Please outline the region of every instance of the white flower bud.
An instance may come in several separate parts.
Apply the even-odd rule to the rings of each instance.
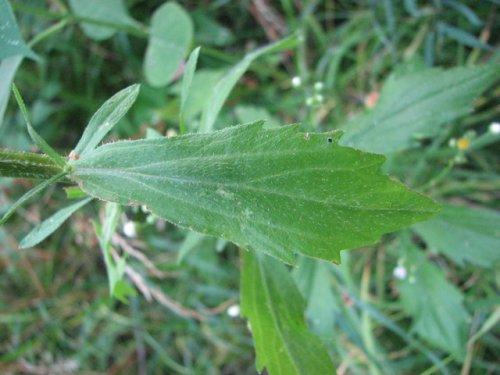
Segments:
[[[127,221],[123,226],[123,232],[126,237],[132,238],[136,237],[137,233],[136,230],[136,226],[135,222],[131,221]]]
[[[489,125],[489,132],[496,135],[496,134],[500,134],[500,123],[498,122],[494,122]]]
[[[291,81],[292,85],[292,86],[296,88],[301,86],[302,82],[300,77],[298,76],[294,76],[296,77],[293,77]]]
[[[406,279],[407,275],[407,270],[404,266],[400,265],[398,265],[393,271],[393,276],[398,279],[401,280],[402,280]]]
[[[229,317],[235,318],[239,316],[240,314],[240,306],[238,305],[232,305],[227,309],[227,313]]]

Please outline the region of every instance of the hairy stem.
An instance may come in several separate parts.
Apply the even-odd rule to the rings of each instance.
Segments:
[[[19,151],[0,149],[0,177],[26,178],[39,179],[48,179],[62,172],[64,170],[48,157],[44,155]]]

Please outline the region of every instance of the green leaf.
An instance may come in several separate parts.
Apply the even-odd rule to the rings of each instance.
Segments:
[[[66,163],[64,159],[38,134],[32,125],[23,99],[15,84],[13,84],[12,89],[16,100],[20,108],[22,114],[26,122],[28,132],[31,138],[36,145],[49,157],[60,167],[65,167]]]
[[[139,24],[130,16],[122,0],[69,0],[70,7],[77,17],[88,20],[88,22],[81,22],[80,24],[85,34],[90,38],[99,41],[107,39],[111,37],[120,29],[137,28]]]
[[[192,13],[193,21],[195,25],[195,40],[202,45],[211,45],[220,47],[229,45],[235,41],[234,33],[228,27],[224,26],[211,17],[207,15],[207,12],[202,8],[197,8],[201,10]]]
[[[208,97],[210,97],[213,88],[216,84],[223,74],[223,71],[217,70],[212,70],[202,69],[196,71],[190,86],[190,89],[187,95],[183,111],[184,115],[184,119],[193,131],[198,128],[192,125],[192,124],[197,116],[201,113],[205,106]],[[182,91],[182,86],[180,82],[177,84],[171,86],[171,93],[180,95]]]
[[[0,225],[4,224],[13,213],[28,200],[52,184],[62,179],[66,176],[67,172],[62,172],[49,179],[44,181],[27,192],[16,201],[9,209],[0,220]]]
[[[180,6],[174,2],[169,2],[164,4],[153,13],[152,21],[146,54],[144,60],[144,72],[146,80],[150,85],[156,87],[163,86],[170,82],[179,68],[187,52],[193,36],[193,25],[189,14]]]
[[[3,124],[3,120],[6,108],[10,97],[11,87],[15,74],[23,59],[23,57],[19,55],[7,58],[0,61],[0,128]]]
[[[335,334],[335,316],[340,313],[340,309],[335,299],[334,292],[332,287],[331,276],[329,267],[333,267],[333,265],[323,262],[304,257],[300,258],[298,266],[293,271],[294,279],[302,295],[306,301],[307,305],[305,313],[313,332],[325,340],[332,339]]]
[[[459,361],[465,354],[465,347],[467,339],[469,322],[469,316],[463,305],[463,296],[455,286],[447,281],[443,272],[435,265],[425,258],[424,253],[409,243],[405,247],[405,258],[402,264],[408,271],[408,276],[397,284],[400,291],[403,308],[413,319],[413,325],[412,330],[416,331],[422,338],[445,351],[453,353]]]
[[[112,203],[108,203],[106,206],[104,222],[102,227],[96,223],[94,223],[95,230],[99,240],[99,244],[103,255],[107,271],[110,295],[127,304],[127,296],[132,296],[136,294],[135,290],[123,279],[126,266],[126,262],[124,258],[119,258],[116,262],[113,258],[110,250],[111,246],[111,238],[116,229],[120,216],[121,211],[119,205]]]
[[[35,246],[45,239],[61,226],[71,215],[94,198],[89,197],[64,208],[54,214],[35,227],[24,237],[19,246],[22,250],[23,249]]]
[[[77,155],[82,156],[92,151],[102,140],[106,135],[121,119],[128,111],[135,101],[138,95],[140,89],[140,85],[134,84],[120,91],[106,101],[92,117],[74,151]]]
[[[0,60],[4,60],[6,58],[20,55],[37,59],[37,55],[26,45],[22,37],[13,12],[8,0],[0,0]]]
[[[339,146],[336,142],[342,133],[307,134],[297,133],[297,126],[288,126],[274,129],[262,129],[262,121],[249,125],[237,126],[206,134],[196,134],[152,140],[121,141],[103,145],[79,160],[71,162],[73,169],[71,177],[80,183],[82,190],[95,197],[123,204],[137,202],[147,206],[153,213],[182,227],[230,240],[244,248],[265,252],[290,263],[295,261],[295,252],[340,263],[340,250],[376,243],[381,234],[392,231],[433,216],[439,208],[431,199],[409,191],[405,186],[378,172],[385,157]]]
[[[179,249],[177,259],[177,264],[182,264],[184,260],[192,251],[198,247],[205,237],[205,236],[199,233],[195,232],[189,232],[184,239],[182,244]]]
[[[297,45],[300,39],[298,35],[294,35],[277,42],[260,48],[248,54],[237,64],[232,67],[220,80],[213,88],[210,98],[206,103],[202,117],[202,122],[200,128],[200,132],[209,132],[213,130],[213,126],[223,105],[233,88],[248,68],[253,61],[263,55],[289,49]]]
[[[369,110],[357,117],[346,126],[346,134],[342,141],[343,144],[369,151],[381,153],[389,153],[410,148],[415,145],[415,137],[432,137],[439,133],[442,126],[471,112],[474,99],[495,82],[500,76],[500,70],[496,64],[476,67],[460,67],[444,71],[440,69],[425,70],[402,76],[391,76],[385,84],[377,105],[373,110]]]
[[[450,25],[444,22],[438,22],[437,26],[437,30],[444,35],[450,38],[455,40],[460,43],[469,47],[482,49],[488,51],[492,50],[492,48],[477,38],[473,35],[463,30]]]
[[[184,121],[185,115],[185,107],[186,103],[191,87],[197,63],[200,50],[200,47],[197,47],[190,55],[186,64],[186,65],[182,81],[181,95],[180,114],[181,130],[182,128],[181,134],[185,133]]]
[[[436,251],[447,256],[461,266],[468,262],[485,267],[494,267],[500,264],[500,232],[499,227],[500,213],[490,210],[463,206],[445,205],[441,213],[427,222],[419,224],[413,227],[422,237],[432,251]]]
[[[443,3],[445,6],[453,9],[457,11],[463,15],[468,21],[471,25],[478,27],[482,26],[482,21],[472,9],[466,5],[458,1],[452,0],[445,0]]]
[[[305,304],[289,273],[284,265],[263,254],[244,251],[241,285],[242,315],[249,319],[256,352],[256,363],[257,371],[261,372],[265,367],[270,375],[321,374],[335,374],[335,369],[325,349],[318,338],[309,331],[304,320],[304,314]]]

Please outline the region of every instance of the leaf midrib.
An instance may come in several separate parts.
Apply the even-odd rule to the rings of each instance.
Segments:
[[[295,360],[291,350],[286,340],[279,324],[278,325],[279,319],[277,313],[274,308],[274,303],[270,303],[264,305],[268,306],[275,326],[277,331],[278,331],[285,348],[286,348],[286,352],[293,366],[300,375],[300,371]],[[259,276],[264,287],[264,291],[266,295],[267,301],[272,301],[272,300],[267,281],[262,271],[264,267],[261,265],[261,261],[258,257],[258,255],[255,255],[259,271]],[[254,307],[260,302],[254,300]],[[278,360],[277,363],[281,363]]]
[[[370,211],[405,212],[426,213],[435,212],[431,210],[413,209],[389,208],[381,208],[349,205],[341,204],[335,201],[323,200],[313,198],[305,195],[301,196],[291,195],[280,191],[276,191],[243,185],[239,183],[230,184],[226,182],[215,182],[192,179],[182,179],[175,177],[150,175],[142,173],[130,172],[120,173],[119,170],[109,169],[89,169],[90,171],[89,175],[96,175],[113,176],[119,178],[125,178],[150,188],[158,192],[163,193],[163,192],[143,182],[132,177],[133,176],[139,176],[144,178],[172,180],[182,183],[191,184],[197,184],[220,187],[236,187],[242,190],[247,190],[270,195],[275,195],[288,198],[294,200],[299,200],[325,205],[332,205],[341,208],[362,211]],[[167,194],[163,194],[171,197],[175,197],[173,195]],[[79,171],[86,170],[83,168]]]

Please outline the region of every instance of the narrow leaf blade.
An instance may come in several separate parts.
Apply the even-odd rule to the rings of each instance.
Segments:
[[[181,97],[180,113],[182,119],[184,116],[184,111],[185,105],[189,92],[195,71],[197,63],[200,50],[200,47],[197,47],[190,55],[186,64],[186,65],[182,82]]]
[[[237,126],[206,134],[196,134],[160,139],[115,142],[101,146],[85,157],[73,162],[72,178],[90,195],[122,204],[137,203],[145,205],[159,216],[183,227],[188,227],[199,232],[228,239],[244,248],[265,252],[293,264],[296,252],[340,263],[340,250],[376,243],[381,234],[398,229],[433,216],[439,207],[430,199],[410,191],[405,186],[378,172],[385,157],[337,145],[340,133],[310,134],[297,133],[295,125],[265,130],[261,122],[249,125]]]
[[[72,214],[85,205],[90,202],[93,198],[89,197],[64,208],[60,210],[42,222],[31,230],[21,241],[19,247],[23,249],[35,246],[45,239],[60,227]]]
[[[106,101],[92,117],[74,151],[78,156],[82,156],[93,150],[102,140],[106,135],[120,120],[128,111],[135,101],[139,93],[140,88],[140,84],[134,84],[120,91]]]
[[[256,363],[257,371],[261,372],[265,367],[270,375],[282,375],[335,374],[335,369],[326,351],[318,338],[309,331],[304,320],[304,314],[305,304],[289,273],[284,265],[263,254],[244,251],[241,287],[242,314],[249,319],[256,352]]]
[[[0,220],[0,225],[4,224],[13,213],[28,200],[52,184],[60,180],[66,176],[67,172],[62,172],[49,179],[44,181],[27,192],[16,201],[9,209]]]
[[[208,132],[213,130],[213,126],[223,105],[233,88],[246,71],[252,62],[261,56],[266,54],[280,51],[294,47],[299,43],[300,39],[296,34],[275,43],[262,47],[248,54],[237,64],[232,67],[220,80],[214,87],[209,100],[208,100],[202,115],[202,122],[200,128],[200,132]]]
[[[31,138],[36,145],[49,157],[58,165],[63,168],[66,164],[65,160],[38,134],[32,125],[30,118],[23,99],[20,93],[15,84],[13,84],[12,89],[16,100],[19,106],[26,123],[28,132]]]

